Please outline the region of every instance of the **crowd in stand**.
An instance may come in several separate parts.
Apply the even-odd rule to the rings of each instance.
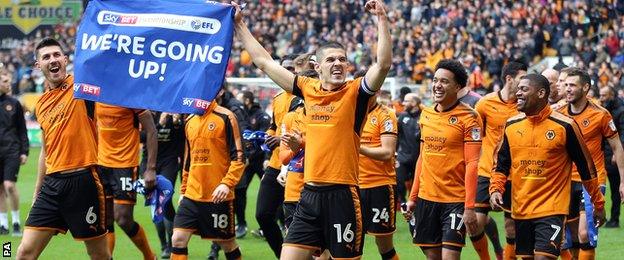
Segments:
[[[392,25],[391,30],[395,47],[391,77],[398,77],[405,83],[426,83],[432,76],[433,66],[442,58],[458,58],[463,61],[470,76],[469,86],[483,94],[502,86],[499,77],[503,64],[510,60],[521,60],[528,64],[532,64],[547,56],[555,57],[572,56],[575,64],[568,64],[589,70],[597,88],[609,85],[619,90],[624,88],[624,3],[612,0],[590,1],[547,1],[543,0],[505,1],[490,0],[472,1],[410,0],[386,0]],[[338,41],[346,44],[352,73],[366,69],[376,57],[370,57],[371,49],[375,49],[375,29],[370,14],[362,12],[364,1],[348,0],[310,1],[274,0],[250,1],[246,8],[250,14],[246,18],[252,32],[275,58],[294,53],[311,53],[323,41]],[[41,92],[43,79],[41,73],[32,69],[34,61],[32,55],[34,42],[46,36],[53,36],[64,41],[65,49],[73,52],[76,24],[60,24],[51,29],[40,31],[22,40],[17,40],[11,45],[18,46],[9,50],[0,51],[0,61],[15,73],[14,94],[29,92]],[[237,44],[233,49],[227,72],[229,77],[263,77],[262,73],[252,64],[249,55]]]

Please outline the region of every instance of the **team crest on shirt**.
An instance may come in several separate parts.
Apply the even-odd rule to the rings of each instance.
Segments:
[[[216,127],[216,126],[214,122],[210,122],[208,125],[208,130],[213,131]]]
[[[455,116],[451,116],[449,119],[449,124],[453,125],[457,123],[458,122],[458,118]]]
[[[386,120],[384,123],[384,130],[387,132],[389,132],[393,130],[393,125],[391,120]]]
[[[582,125],[585,127],[589,126],[590,122],[589,119],[585,119],[582,121]]]
[[[408,122],[409,122],[410,118],[409,117],[405,117],[405,119],[404,117],[402,121],[404,125],[405,124]]]
[[[608,124],[609,128],[613,131],[617,131],[617,129],[615,125],[613,120],[611,119]]]
[[[547,131],[546,131],[545,135],[547,140],[552,140],[554,139],[556,135],[554,131],[555,130],[549,130]]]
[[[12,105],[8,104],[5,106],[5,110],[9,112],[13,110],[13,109]]]
[[[370,118],[372,119],[370,120],[371,124],[375,125],[377,122],[377,118],[374,116]]]
[[[471,136],[473,140],[477,141],[481,139],[480,128],[478,127],[476,127],[471,130]]]

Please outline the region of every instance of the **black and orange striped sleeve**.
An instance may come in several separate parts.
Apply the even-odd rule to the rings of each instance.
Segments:
[[[232,189],[239,181],[241,177],[244,170],[245,164],[241,135],[239,129],[236,118],[233,113],[229,112],[224,120],[226,135],[226,141],[228,146],[230,158],[230,165],[228,171],[226,175],[221,181],[221,183],[226,185]]]
[[[502,141],[499,145],[497,155],[494,161],[495,167],[493,172],[491,176],[490,182],[489,193],[491,194],[495,192],[504,193],[505,189],[505,184],[510,173],[511,164],[512,162],[508,138],[506,133],[504,133]]]
[[[182,169],[181,183],[180,190],[180,194],[183,195],[185,194],[190,167],[190,145],[188,140],[185,141],[184,158],[183,156],[184,161]]]
[[[583,141],[581,132],[575,122],[570,123],[572,124],[566,124],[566,148],[571,158],[575,164],[583,183],[584,188],[586,189],[590,196],[594,207],[599,210],[604,210],[605,201],[598,182],[597,173],[592,157]]]

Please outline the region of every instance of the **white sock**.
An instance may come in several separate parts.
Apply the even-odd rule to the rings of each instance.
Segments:
[[[7,228],[8,228],[8,214],[6,213],[0,213],[0,226]]]
[[[19,210],[14,210],[16,211],[11,211],[12,221],[12,223],[15,223],[20,224],[20,219]]]

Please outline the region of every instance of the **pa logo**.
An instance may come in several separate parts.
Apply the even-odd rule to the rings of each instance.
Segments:
[[[5,257],[11,257],[12,253],[11,250],[12,252],[11,246],[11,242],[4,242],[2,248],[2,256]]]
[[[589,119],[585,119],[582,121],[582,125],[585,127],[589,126],[590,122]]]
[[[216,124],[214,122],[210,122],[208,125],[208,130],[212,131],[216,128]]]
[[[549,130],[547,131],[546,131],[545,135],[547,140],[552,140],[554,139],[556,135],[554,131],[555,130]]]

